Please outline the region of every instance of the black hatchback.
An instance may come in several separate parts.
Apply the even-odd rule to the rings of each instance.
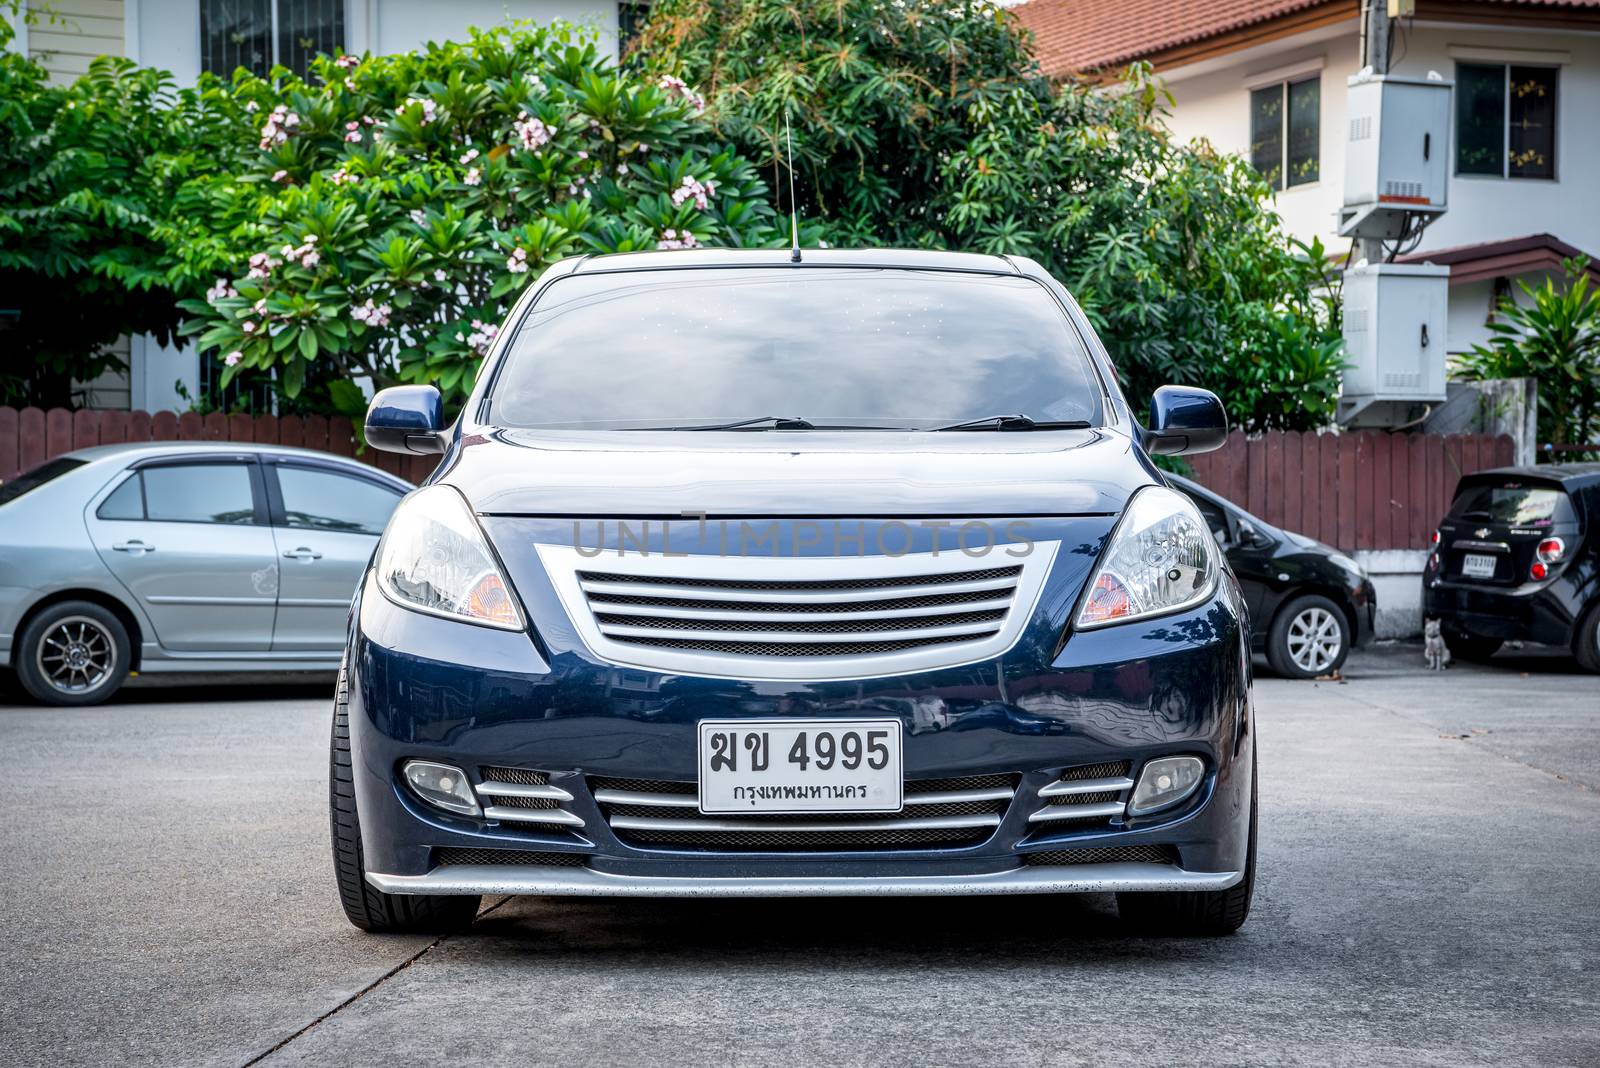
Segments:
[[[1505,642],[1515,640],[1570,647],[1584,669],[1600,672],[1600,485],[1600,463],[1501,468],[1463,477],[1448,513],[1438,526],[1423,580],[1425,615],[1440,620],[1442,635],[1453,654],[1468,659],[1487,658]]]
[[[1376,597],[1371,581],[1358,561],[1312,538],[1275,527],[1185,477],[1167,474],[1167,481],[1193,499],[1224,552],[1243,589],[1250,614],[1253,650],[1266,656],[1275,674],[1291,678],[1313,678],[1339,672],[1351,649],[1369,644],[1374,636]]]

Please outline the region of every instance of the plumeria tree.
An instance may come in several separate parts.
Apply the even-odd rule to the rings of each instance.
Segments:
[[[333,401],[344,408],[360,402],[352,387],[336,384],[361,375],[377,385],[431,381],[456,400],[464,396],[512,301],[542,268],[571,253],[768,244],[779,238],[765,183],[752,164],[708,135],[701,98],[676,76],[646,76],[616,67],[597,50],[593,37],[570,27],[524,27],[472,33],[466,42],[429,45],[423,52],[380,57],[344,55],[316,60],[309,83],[278,69],[269,80],[243,73],[201,89],[202,104],[248,141],[245,164],[232,173],[189,182],[161,235],[174,250],[175,272],[207,283],[206,293],[183,304],[194,317],[185,328],[225,363],[223,382],[246,370],[274,371],[288,397],[297,396],[314,366],[333,368]]]

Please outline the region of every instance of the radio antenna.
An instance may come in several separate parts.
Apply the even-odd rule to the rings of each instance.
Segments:
[[[788,180],[791,205],[791,262],[798,263],[802,261],[800,242],[798,231],[797,212],[794,188],[792,134],[787,106],[785,110],[785,128],[787,147]]]

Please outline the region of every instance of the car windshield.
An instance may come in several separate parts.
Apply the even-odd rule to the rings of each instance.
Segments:
[[[1565,495],[1562,491],[1548,487],[1515,482],[1481,484],[1465,486],[1459,492],[1450,511],[1451,518],[1468,521],[1475,520],[1515,526],[1542,526],[1554,523]]]
[[[0,483],[0,505],[5,504],[72,470],[82,466],[88,461],[65,457],[52,460],[19,475],[8,482]]]
[[[520,325],[492,388],[487,420],[502,426],[572,429],[706,428],[749,421],[744,430],[801,430],[833,427],[927,429],[999,415],[1023,415],[1042,423],[1100,422],[1099,389],[1083,343],[1054,297],[1036,281],[1014,276],[893,269],[764,268],[760,269],[678,269],[569,276],[553,283]]]

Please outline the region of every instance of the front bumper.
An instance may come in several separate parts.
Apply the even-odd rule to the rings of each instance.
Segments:
[[[447,621],[397,608],[368,584],[359,597],[349,655],[351,745],[368,881],[384,891],[411,894],[510,893],[597,896],[831,896],[991,894],[1220,889],[1237,883],[1245,866],[1253,775],[1253,734],[1242,600],[1228,581],[1213,600],[1189,612],[1060,638],[1072,597],[1041,597],[1038,621],[1007,655],[975,665],[844,684],[691,679],[616,668],[591,658],[576,639],[547,622],[538,638]],[[732,848],[646,843],[614,829],[590,785],[595,778],[691,781],[696,777],[695,725],[702,718],[810,717],[900,717],[905,727],[905,775],[911,780],[1004,775],[1016,785],[997,825],[979,840],[952,845],[796,849]],[[1043,788],[1069,768],[1105,762],[1125,763],[1133,777],[1148,758],[1194,752],[1207,760],[1207,777],[1195,796],[1168,812],[1135,821],[1119,816],[1068,825],[1031,823]],[[398,778],[399,765],[412,757],[454,764],[481,786],[487,768],[529,769],[569,794],[575,827],[518,827],[443,813],[422,803]],[[559,619],[556,608],[524,589],[533,619]],[[1132,864],[1107,851],[1133,848],[1159,858]],[[477,863],[485,851],[503,851],[506,862]]]
[[[1225,890],[1243,879],[1242,871],[1190,872],[1171,865],[1132,863],[1021,867],[994,873],[963,875],[853,876],[765,876],[743,877],[622,875],[564,866],[450,865],[416,877],[367,873],[368,883],[387,893],[422,895],[480,894],[515,894],[565,896],[721,897],[726,898],[783,897],[944,896],[1141,891]]]

